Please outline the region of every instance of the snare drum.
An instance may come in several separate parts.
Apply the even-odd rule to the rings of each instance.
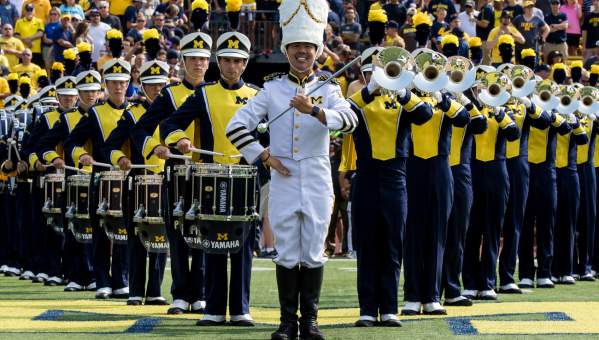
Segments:
[[[172,215],[175,219],[182,223],[185,215],[186,210],[188,207],[186,203],[185,196],[189,191],[188,188],[191,187],[191,171],[195,168],[195,164],[188,164],[184,165],[174,165],[174,196],[173,194],[174,201]]]
[[[64,216],[68,219],[85,220],[90,220],[90,189],[91,175],[87,174],[83,174],[81,175],[73,175],[67,178],[67,209]]]
[[[163,175],[136,175],[135,190],[135,209],[133,220],[136,223],[159,224],[164,224],[164,218],[162,206],[162,195]]]
[[[44,204],[41,211],[46,219],[46,224],[55,232],[60,235],[64,235],[64,222],[62,214],[64,212],[65,200],[65,173],[56,173],[54,174],[48,174],[42,177],[42,185],[44,193]]]
[[[123,217],[123,194],[126,189],[127,191],[127,176],[125,172],[121,171],[106,171],[100,173],[99,189],[99,203],[96,211],[99,216]]]

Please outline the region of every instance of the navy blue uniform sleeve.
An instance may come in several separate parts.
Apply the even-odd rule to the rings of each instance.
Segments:
[[[479,112],[479,114],[473,117],[471,116],[468,124],[467,133],[474,134],[480,134],[484,133],[487,129],[488,125],[486,117]],[[465,107],[469,114],[470,115],[471,110],[477,110],[474,112],[478,112],[478,110],[473,103],[468,103]]]
[[[525,123],[538,129],[543,130],[548,127],[551,123],[551,115],[544,111],[543,110],[538,118],[534,118],[537,108],[533,102],[530,107],[526,109]]]
[[[505,137],[509,142],[517,140],[520,136],[520,131],[516,123],[512,122],[512,123],[498,130],[498,135]],[[498,123],[500,123],[503,121],[506,114],[504,110],[501,110],[500,112],[495,118]]]

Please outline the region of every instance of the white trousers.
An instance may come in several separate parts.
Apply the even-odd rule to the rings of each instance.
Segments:
[[[330,161],[327,156],[321,156],[304,159],[299,161],[285,158],[279,158],[283,164],[290,172],[291,176],[287,177],[280,175],[276,170],[271,170],[271,178],[268,213],[275,238],[277,255],[274,262],[289,269],[299,265],[311,268],[322,267],[326,261],[324,254],[324,244],[330,221],[334,200],[334,196],[331,176]]]

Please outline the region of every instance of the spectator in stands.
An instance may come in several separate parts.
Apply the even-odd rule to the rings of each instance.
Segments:
[[[582,44],[584,51],[583,56],[585,60],[594,54],[596,46],[599,41],[599,0],[593,0],[593,10],[585,15],[582,26]]]
[[[345,44],[349,45],[352,49],[356,49],[359,41],[360,36],[362,32],[362,28],[360,24],[355,20],[355,9],[352,7],[350,7],[345,10],[344,18],[344,22],[340,28],[340,34]]]
[[[21,63],[18,64],[11,67],[11,72],[17,73],[20,77],[25,74],[32,79],[36,71],[42,69],[37,65],[32,62],[32,51],[27,48],[21,53]]]
[[[515,1],[517,0],[507,0],[507,4],[504,9],[505,10],[509,13],[512,18],[514,18],[524,13],[523,8],[520,4]]]
[[[539,39],[544,43],[549,33],[549,28],[544,20],[533,14],[534,2],[529,0],[524,1],[524,14],[513,19],[513,24],[525,39],[525,42],[519,42],[516,38],[516,55],[520,57],[520,50],[527,48],[532,48],[537,54],[537,56],[541,54],[539,46]]]
[[[21,14],[25,13],[27,5],[32,4],[34,7],[34,16],[42,21],[44,24],[48,22],[49,18],[49,14],[51,7],[49,0],[25,0],[22,7]]]
[[[186,17],[185,17],[183,8],[178,4],[178,0],[168,0],[168,1],[160,4],[156,7],[154,15],[157,11],[158,12],[165,14],[167,13],[169,6],[175,6],[179,8],[178,16],[175,22],[174,21],[175,26],[180,26],[186,23]]]
[[[64,62],[63,50],[74,47],[74,31],[73,27],[71,23],[71,15],[66,14],[62,15],[60,21],[61,25],[56,34],[54,41],[53,49],[54,61]]]
[[[404,23],[406,19],[406,7],[401,4],[399,0],[391,0],[382,7],[386,12],[389,20],[398,23]]]
[[[110,14],[109,9],[109,4],[108,2],[103,0],[98,3],[98,8],[100,12],[101,20],[103,22],[109,25],[113,28],[120,30],[122,30],[121,28],[121,24],[120,20],[117,16]]]
[[[567,18],[568,26],[566,30],[567,38],[567,42],[568,48],[567,55],[579,55],[578,50],[580,45],[581,29],[581,25],[583,18],[582,7],[578,4],[577,0],[567,0],[567,2],[561,6],[560,11],[565,14]],[[549,25],[549,23],[546,17],[546,21]],[[553,12],[553,6],[552,9]]]
[[[120,21],[120,26],[123,26],[124,20],[124,15],[127,8],[131,5],[132,1],[133,0],[120,0],[116,1],[110,1],[109,12],[111,15],[117,17]]]
[[[14,31],[14,35],[22,41],[25,47],[29,48],[33,53],[33,62],[38,65],[44,65],[43,61],[41,45],[41,39],[44,33],[44,23],[33,15],[34,7],[32,4],[28,4],[25,8],[26,10],[22,19],[17,20]]]
[[[587,50],[593,54],[590,57],[584,61],[584,67],[587,71],[591,69],[592,65],[597,64],[599,64],[599,41],[598,41],[595,48],[593,49],[589,49]],[[594,53],[591,52],[595,51],[594,52]]]
[[[129,30],[126,36],[131,37],[134,41],[136,43],[142,40],[142,36],[144,31],[145,31],[146,19],[145,15],[142,13],[138,13],[137,20],[136,18],[135,26]]]
[[[8,0],[0,0],[0,23],[3,24],[8,23],[12,25],[10,26],[14,26],[17,19],[18,19],[19,15],[18,11],[15,5],[13,4]]]
[[[502,0],[494,0],[493,4],[494,12],[494,27],[498,27],[500,25],[501,13],[503,12],[504,4]],[[514,18],[513,15],[512,18]]]
[[[446,10],[446,16],[452,17],[455,14],[457,14],[455,6],[452,0],[431,0],[428,5],[428,12],[431,13],[437,13],[437,10],[441,8]]]
[[[19,59],[22,53],[25,48],[22,42],[17,38],[13,36],[13,27],[9,24],[4,24],[2,27],[2,37],[0,37],[0,48],[2,49],[2,53],[6,56],[9,62],[9,66],[11,68],[19,63]]]
[[[387,24],[385,41],[384,42],[384,47],[393,46],[405,48],[405,43],[403,39],[399,34],[399,26],[397,22],[390,20]]]
[[[560,5],[559,0],[551,0],[551,12],[545,16],[545,21],[549,28],[549,33],[543,46],[543,55],[546,60],[549,53],[558,50],[566,59],[568,56],[568,49],[566,31],[569,27],[569,23],[568,18],[564,12],[560,12]]]
[[[100,56],[101,51],[105,50],[105,40],[106,34],[111,28],[108,24],[101,22],[100,17],[100,12],[96,9],[92,9],[89,14],[90,20],[89,34],[91,38],[93,47],[92,50],[92,62],[95,63],[97,62]]]
[[[524,37],[511,23],[511,16],[507,11],[503,11],[501,15],[500,21],[500,25],[492,29],[488,36],[488,47],[491,51],[491,64],[501,64],[502,60],[499,49],[499,38],[503,35],[508,35],[512,36],[514,41],[518,44],[522,44],[526,41]]]
[[[82,7],[78,4],[77,4],[75,0],[65,0],[65,1],[60,7],[61,14],[70,14],[72,18],[76,15],[78,15],[82,20],[85,16]]]
[[[538,16],[539,16],[540,19],[544,19],[544,15],[550,13],[551,9],[550,2],[552,0],[535,0],[537,1],[532,1],[534,6],[539,11],[534,11],[538,13],[533,13]]]
[[[494,27],[495,19],[494,9],[492,4],[493,0],[485,0],[488,2],[482,6],[478,15],[476,23],[476,36],[480,38],[482,42],[483,58],[483,63],[487,64],[490,60],[489,55],[488,40],[488,36],[491,31]]]
[[[557,63],[563,63],[564,61],[564,56],[560,51],[556,50],[549,52],[546,58],[546,64],[551,66]]]
[[[480,14],[474,8],[475,4],[473,0],[467,0],[464,5],[464,11],[460,12],[457,17],[460,21],[460,28],[467,36],[472,37],[476,36],[476,25],[477,21],[476,17]]]
[[[446,21],[448,10],[444,7],[440,5],[436,7],[435,14],[435,20],[432,25],[430,35],[431,42],[431,46],[433,50],[440,51],[440,40],[442,35],[444,35],[449,28],[449,24]]]
[[[82,42],[85,42],[90,44],[91,45],[93,41],[89,34],[89,23],[86,21],[84,21],[75,26],[74,38],[75,42],[76,45]]]
[[[49,22],[45,25],[43,38],[42,39],[42,53],[44,61],[44,65],[46,70],[50,70],[52,64],[54,60],[52,54],[52,47],[54,43],[54,39],[56,39],[57,33],[60,29],[60,12],[57,7],[53,7],[50,11],[49,16]]]
[[[132,4],[128,7],[127,8],[125,12],[124,17],[125,26],[127,31],[133,27],[135,23],[137,16],[138,13],[142,10],[143,6],[146,2],[146,0],[134,0]]]
[[[165,39],[169,39],[171,38],[173,34],[171,30],[166,26],[165,25],[165,14],[161,12],[156,11],[153,16],[152,18],[152,22],[153,24],[151,28],[153,28],[157,29],[159,33],[163,35]]]
[[[416,34],[416,29],[414,26],[412,19],[416,12],[415,8],[410,8],[407,12],[406,18],[406,22],[400,27],[399,31],[399,35],[403,38],[406,49],[411,52],[416,49],[417,45]]]

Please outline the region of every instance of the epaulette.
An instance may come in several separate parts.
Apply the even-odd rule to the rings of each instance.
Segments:
[[[287,74],[283,72],[276,72],[268,75],[263,78],[264,82],[266,82],[281,78]]]
[[[249,83],[245,83],[245,85],[249,87],[258,91],[259,91],[262,89],[256,85]]]
[[[329,76],[323,74],[319,76],[318,81],[327,81],[329,78]],[[339,81],[335,78],[334,78],[330,80],[330,84],[331,83],[341,86],[340,85]]]
[[[166,85],[164,88],[167,88],[179,85],[183,82],[181,81],[174,81],[176,82],[172,82]]]
[[[69,109],[62,114],[65,114],[70,113],[78,110],[78,107],[73,108]]]
[[[204,87],[209,85],[213,85],[217,83],[217,81],[205,81],[207,82],[203,82],[196,87],[196,89],[199,88]]]

